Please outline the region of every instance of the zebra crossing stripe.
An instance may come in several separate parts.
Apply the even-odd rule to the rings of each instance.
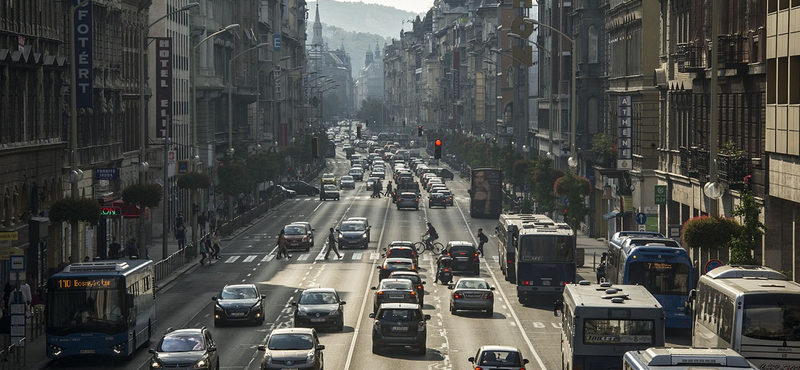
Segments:
[[[493,255],[492,260],[495,262],[499,262],[499,256],[494,256]]]
[[[299,261],[303,261],[308,260],[308,259],[310,255],[309,253],[303,253],[305,254],[301,254],[297,259]]]
[[[234,256],[230,256],[226,261],[225,259],[225,263],[232,263],[236,262],[239,258],[241,256],[236,255]]]
[[[352,258],[352,260],[360,260],[362,257],[362,253],[360,252],[354,252]]]
[[[380,253],[375,252],[371,252],[373,253],[370,253],[370,260],[378,260],[380,257]]]
[[[251,262],[257,258],[257,255],[249,255],[242,261],[246,263],[247,263]]]
[[[275,257],[275,255],[269,254],[271,255],[266,255],[266,256],[262,258],[260,262],[268,262],[274,259]]]

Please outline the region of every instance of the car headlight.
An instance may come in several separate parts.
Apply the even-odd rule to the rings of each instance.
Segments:
[[[271,364],[272,360],[272,356],[270,352],[265,352],[264,359],[264,363],[267,364]]]
[[[343,239],[344,237],[345,236],[341,233],[339,233],[338,236],[339,239]]]
[[[209,367],[209,363],[207,357],[203,357],[194,364],[193,368],[196,369],[206,369]]]
[[[297,312],[297,316],[302,317],[306,317],[307,315],[307,314],[304,310],[300,309],[298,309]]]
[[[150,368],[153,369],[161,369],[162,367],[161,363],[155,359],[152,359],[151,361]]]
[[[363,233],[361,237],[362,239],[366,239],[367,238],[367,234],[365,233]]]
[[[333,310],[328,314],[331,316],[340,316],[341,314],[341,312],[337,309]]]
[[[315,355],[314,350],[310,350],[307,354],[307,357],[306,362],[309,363],[313,363]]]

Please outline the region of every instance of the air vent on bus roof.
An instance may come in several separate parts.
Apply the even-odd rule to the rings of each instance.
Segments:
[[[92,271],[122,271],[127,269],[130,267],[127,262],[86,262],[82,263],[77,263],[69,265],[64,268],[64,272]]]
[[[580,280],[578,284],[582,286],[587,286],[591,284],[590,281],[586,280]]]
[[[601,287],[606,288],[611,287],[612,285],[612,283],[608,282],[602,282],[600,285]]]
[[[617,297],[613,297],[612,299],[611,297],[611,302],[614,303],[624,303],[624,300],[627,298]]]

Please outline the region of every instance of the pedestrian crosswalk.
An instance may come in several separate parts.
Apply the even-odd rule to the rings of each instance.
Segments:
[[[243,264],[262,263],[269,262],[276,259],[276,250],[267,254],[238,253],[230,254],[223,253],[221,262],[228,264],[234,264],[239,263]],[[341,260],[346,261],[372,261],[382,259],[381,254],[377,252],[365,251],[340,251]],[[297,254],[290,251],[293,256],[292,260],[301,261],[319,261],[324,260],[324,251],[314,251]],[[420,262],[428,262],[434,260],[434,256],[427,254],[420,255]],[[497,256],[493,256],[489,259],[496,264],[499,260]],[[331,257],[335,260],[335,254],[331,253]]]
[[[365,195],[348,195],[345,193],[341,193],[340,200],[373,200],[376,198],[371,198],[369,194]],[[288,200],[294,202],[300,202],[319,201],[319,197],[296,197]],[[455,201],[464,202],[469,202],[469,196],[455,196],[454,199]]]

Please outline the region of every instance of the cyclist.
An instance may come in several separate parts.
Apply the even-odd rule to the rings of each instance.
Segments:
[[[425,241],[426,246],[426,250],[431,250],[432,248],[432,242],[438,239],[439,238],[438,234],[436,230],[430,222],[427,222],[427,226],[428,228],[425,234],[422,235],[422,237],[428,236],[428,237]]]

